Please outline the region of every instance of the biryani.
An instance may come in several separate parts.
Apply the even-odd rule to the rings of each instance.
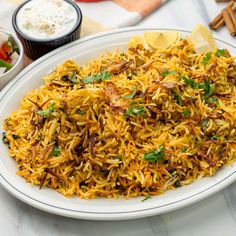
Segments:
[[[175,189],[207,176],[212,176],[223,166],[232,164],[236,158],[236,67],[234,59],[226,49],[215,49],[209,52],[197,53],[189,39],[178,37],[167,47],[154,48],[137,38],[130,43],[128,49],[124,52],[115,51],[106,53],[81,67],[70,59],[57,67],[52,73],[44,77],[44,85],[28,93],[21,101],[19,109],[13,112],[5,119],[3,140],[9,147],[9,154],[18,164],[17,174],[23,177],[28,182],[41,188],[47,187],[55,190],[67,197],[76,196],[87,199],[99,197],[113,198],[158,195],[169,189]]]

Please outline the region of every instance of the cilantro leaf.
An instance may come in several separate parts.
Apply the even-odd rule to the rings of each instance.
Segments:
[[[165,69],[161,72],[161,76],[165,77],[164,78],[168,75],[175,74],[178,72],[174,71],[170,71],[166,69]]]
[[[104,73],[99,73],[91,76],[87,76],[82,79],[82,82],[85,84],[93,83],[94,82],[101,81],[110,80],[111,78],[111,74],[108,72],[102,72]]]
[[[52,155],[54,156],[58,156],[61,152],[61,148],[55,146],[54,148],[53,146]]]
[[[209,84],[209,87],[208,96],[210,96],[214,93],[215,89],[215,84]]]
[[[145,153],[143,159],[147,161],[153,163],[151,162],[156,162],[161,160],[164,156],[164,152],[165,148],[162,146],[161,146],[156,150],[154,150],[148,153]]]
[[[206,103],[212,106],[213,105],[215,105],[215,108],[219,106],[219,101],[218,101],[216,96],[212,96],[214,97],[211,97],[207,99],[206,98]]]
[[[211,140],[219,140],[219,136],[217,135],[213,135],[211,138]]]
[[[143,115],[145,111],[144,108],[145,107],[139,106],[141,105],[135,106],[131,105],[127,110],[125,113],[125,116],[134,116]]]
[[[76,76],[76,72],[73,72],[73,74],[69,76],[67,75],[63,76],[61,79],[64,81],[69,81],[73,83],[73,84],[77,84],[78,82]]]
[[[182,113],[184,117],[188,117],[189,116],[191,112],[190,113],[189,109],[185,108],[187,109],[184,109]]]
[[[74,73],[69,77],[68,78],[73,84],[77,84],[78,82],[76,76],[76,72],[72,72]]]
[[[202,83],[199,83],[198,86],[199,89],[203,89],[205,95],[210,96],[214,93],[215,89],[215,84],[210,84],[208,80],[206,80]]]
[[[226,51],[223,49],[217,49],[217,51],[215,53],[216,57],[219,57],[224,56]]]
[[[210,52],[206,53],[206,54],[203,58],[201,62],[203,65],[207,65],[211,58],[211,53]]]
[[[175,99],[178,105],[179,104],[181,107],[183,103],[183,102],[181,97],[174,92],[172,94],[173,99]]]
[[[49,107],[47,108],[49,109],[38,111],[37,110],[37,114],[41,115],[42,116],[44,117],[42,118],[47,118],[52,114],[50,113],[54,112],[55,107],[55,103],[51,103]]]
[[[187,150],[187,148],[183,147],[179,150],[183,153],[185,153]]]
[[[136,94],[137,90],[137,86],[135,86],[133,92],[130,94],[122,96],[122,98],[132,99]]]
[[[87,76],[82,79],[82,82],[85,84],[87,84],[95,82],[100,80],[101,79],[100,74],[96,74],[92,76]]]
[[[103,81],[112,79],[111,78],[111,74],[109,72],[105,72],[101,74],[101,80]]]
[[[197,88],[197,84],[196,83],[193,79],[185,77],[186,76],[180,75],[180,79],[182,79],[185,83],[187,85],[193,88],[193,89]]]

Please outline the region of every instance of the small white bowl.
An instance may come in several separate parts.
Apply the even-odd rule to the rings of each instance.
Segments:
[[[12,36],[14,41],[18,47],[19,49],[20,54],[17,62],[10,70],[6,72],[1,75],[0,76],[0,91],[2,90],[4,86],[16,76],[23,68],[23,56],[24,54],[23,47],[19,39],[11,33],[7,31],[0,29],[0,33],[5,33],[3,34],[11,35]]]

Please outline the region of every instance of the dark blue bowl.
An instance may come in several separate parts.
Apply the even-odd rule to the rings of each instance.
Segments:
[[[28,3],[28,2],[32,0],[28,0],[23,3],[17,8],[13,14],[12,19],[12,21],[13,27],[17,35],[21,42],[22,42],[25,54],[30,58],[34,60],[59,47],[75,40],[80,38],[81,25],[82,21],[82,13],[80,9],[77,4],[70,0],[64,0],[73,6],[77,12],[78,17],[77,22],[74,28],[67,34],[61,37],[54,39],[45,40],[41,39],[36,39],[29,36],[20,31],[20,30],[17,25],[17,21],[16,20],[17,14],[21,7]]]

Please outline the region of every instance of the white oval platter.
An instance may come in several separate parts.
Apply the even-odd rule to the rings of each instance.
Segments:
[[[180,188],[175,191],[168,191],[162,195],[153,197],[146,201],[142,202],[143,197],[131,198],[127,200],[123,198],[117,200],[101,198],[89,200],[82,200],[76,197],[72,198],[66,198],[60,194],[53,190],[46,188],[39,190],[38,186],[33,186],[20,177],[15,174],[17,167],[15,161],[9,157],[7,150],[7,146],[0,142],[0,182],[4,188],[14,196],[30,205],[45,211],[64,216],[82,219],[99,220],[121,220],[145,217],[159,214],[177,209],[194,203],[211,195],[224,188],[236,180],[236,163],[231,166],[222,168],[212,177],[204,178],[192,184]],[[17,109],[20,103],[21,98],[29,91],[39,87],[43,82],[42,77],[49,73],[57,65],[68,59],[74,59],[80,66],[104,52],[118,49],[121,51],[126,49],[128,41],[135,35],[140,35],[147,31],[179,31],[181,35],[186,36],[190,31],[177,29],[160,29],[144,27],[120,29],[94,35],[82,39],[66,45],[44,56],[33,63],[25,69],[0,92],[0,118],[1,126],[0,131],[2,134],[2,121],[8,116],[10,112]],[[226,48],[234,55],[236,55],[236,47],[220,39],[216,39],[219,48]]]

